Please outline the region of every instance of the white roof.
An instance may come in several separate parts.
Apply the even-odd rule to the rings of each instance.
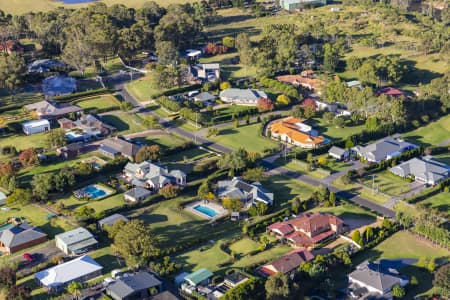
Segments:
[[[90,257],[85,255],[77,258],[70,261],[36,273],[35,276],[45,287],[54,287],[62,285],[85,276],[103,269],[103,267]]]
[[[48,120],[44,119],[40,120],[35,120],[27,122],[22,124],[22,126],[27,127],[38,127],[47,125],[48,126],[50,125]]]

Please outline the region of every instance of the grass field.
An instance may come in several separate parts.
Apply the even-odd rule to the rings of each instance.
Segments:
[[[260,244],[249,238],[244,238],[234,243],[229,247],[231,251],[232,251],[238,255],[242,256],[246,255],[252,251],[257,250],[260,246]]]
[[[371,175],[365,176],[362,180],[362,184],[369,188],[373,188],[373,183],[375,184],[375,188],[384,193],[389,195],[398,196],[411,190],[410,182],[407,181],[398,176],[396,176],[388,171],[384,171],[382,172],[376,173],[374,179],[373,179]]]
[[[414,142],[416,142],[427,145],[437,145],[441,143],[445,142],[450,144],[450,115],[442,117],[438,120],[427,125],[419,128],[413,131],[407,133],[403,135],[405,139]]]
[[[22,14],[31,11],[35,12],[42,11],[46,11],[54,9],[58,7],[63,6],[67,8],[77,8],[86,6],[88,4],[64,4],[63,2],[50,0],[39,0],[35,1],[31,0],[11,0],[7,1],[0,1],[0,9],[8,13]],[[102,2],[108,5],[119,4],[124,4],[130,7],[139,8],[143,6],[141,5],[147,1],[145,0],[101,0],[98,2]],[[164,0],[155,0],[155,2],[162,6],[167,6],[170,4],[179,4],[189,2],[196,2],[192,0],[172,0],[168,1]]]
[[[35,148],[44,147],[46,146],[46,133],[39,133],[35,134],[29,135],[22,134],[8,135],[0,137],[0,147],[8,146],[15,146],[18,151],[33,147]]]
[[[158,144],[162,150],[182,145],[185,141],[185,140],[176,136],[169,134],[157,134],[153,135],[149,135],[145,137],[141,137],[135,138],[133,140],[141,143],[147,145],[151,145]]]
[[[102,95],[88,98],[84,100],[77,102],[77,105],[84,109],[84,110],[88,112],[93,110],[109,108],[110,107],[119,107],[120,103],[117,98],[110,94],[106,94],[108,95]]]
[[[262,137],[259,132],[260,128],[260,123],[246,126],[243,126],[236,128],[231,127],[220,130],[217,136],[210,137],[210,139],[216,141],[225,146],[235,149],[243,148],[250,152],[262,152],[266,149],[277,147],[277,143],[267,138]]]
[[[153,79],[151,74],[144,77],[128,83],[125,86],[126,90],[136,99],[141,102],[145,102],[151,100],[156,97],[160,95],[162,91],[158,88]]]
[[[102,120],[106,123],[115,127],[120,134],[126,134],[138,132],[143,131],[147,129],[143,124],[141,119],[137,115],[126,112],[114,112],[102,115]]]
[[[346,184],[342,182],[342,177],[340,177],[335,180],[331,183],[335,186],[346,191],[349,191],[354,194],[358,194],[362,197],[368,200],[378,203],[382,204],[387,202],[391,198],[379,193],[373,192],[371,188],[354,183]]]
[[[439,211],[443,213],[448,217],[450,216],[450,193],[448,192],[442,192],[426,200],[421,202],[423,204]]]
[[[124,204],[123,194],[116,194],[112,196],[104,198],[99,200],[81,201],[71,194],[65,196],[65,198],[57,200],[62,202],[68,210],[78,210],[81,206],[86,206],[94,209],[96,213],[104,211]]]
[[[327,123],[321,118],[317,117],[307,121],[306,122],[314,127],[319,133],[319,134],[331,139],[344,139],[352,135],[360,132],[365,129],[365,125],[352,126],[348,125],[342,128],[338,128],[332,124]]]
[[[334,207],[317,207],[311,210],[312,211],[322,212],[327,213],[331,213],[345,220],[349,218],[354,219],[371,219],[375,220],[376,216],[371,212],[363,208],[349,203],[345,203],[345,204]]]

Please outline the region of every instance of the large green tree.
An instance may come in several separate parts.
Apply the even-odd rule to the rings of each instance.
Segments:
[[[278,273],[269,277],[265,284],[266,295],[266,299],[271,300],[280,300],[289,299],[291,295],[291,291],[290,287],[289,278],[284,273]]]

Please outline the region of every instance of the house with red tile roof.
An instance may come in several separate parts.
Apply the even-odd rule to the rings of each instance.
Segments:
[[[292,117],[288,117],[272,122],[270,126],[271,137],[275,139],[279,138],[283,141],[300,147],[309,149],[316,148],[320,146],[325,142],[325,138],[322,136],[318,136],[317,130],[313,130],[311,126],[302,123],[302,119]]]
[[[383,88],[382,88],[377,91],[377,95],[381,95],[383,94],[388,96],[395,97],[395,98],[403,96],[406,97],[406,93],[398,89],[391,87],[385,87]]]
[[[296,248],[302,247],[307,248],[313,248],[318,244],[326,240],[333,238],[344,231],[344,222],[339,218],[331,214],[318,212],[312,213],[308,212],[302,214],[295,218],[282,222],[277,222],[267,227],[268,232],[275,235],[281,240],[287,241],[292,246]]]
[[[291,275],[302,263],[310,261],[314,259],[314,255],[310,251],[306,250],[295,249],[287,254],[271,262],[260,267],[258,270],[259,273],[264,276],[270,276],[274,275],[278,273],[282,273],[286,275]]]
[[[320,92],[320,90],[324,87],[325,83],[324,81],[316,78],[312,78],[312,76],[308,75],[308,77],[306,77],[299,75],[283,75],[275,77],[278,81],[296,86],[301,86],[313,91],[321,93]]]

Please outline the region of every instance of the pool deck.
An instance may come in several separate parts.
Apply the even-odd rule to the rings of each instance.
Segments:
[[[100,197],[93,198],[89,197],[93,200],[100,200],[110,196],[116,192],[111,188],[107,187],[102,186],[104,185],[96,184],[91,184],[84,187],[73,192],[76,198],[78,198],[76,193],[80,193],[80,192],[88,194],[88,193],[84,191],[87,187],[93,186],[94,187],[98,190],[101,190],[105,192],[106,194]]]
[[[202,218],[210,220],[214,220],[222,217],[228,213],[228,211],[222,207],[223,206],[219,204],[214,202],[208,202],[201,200],[193,202],[187,205],[184,209],[189,211]],[[205,207],[207,207],[213,210],[217,213],[217,215],[213,217],[211,217],[193,208],[198,205],[201,205]]]

